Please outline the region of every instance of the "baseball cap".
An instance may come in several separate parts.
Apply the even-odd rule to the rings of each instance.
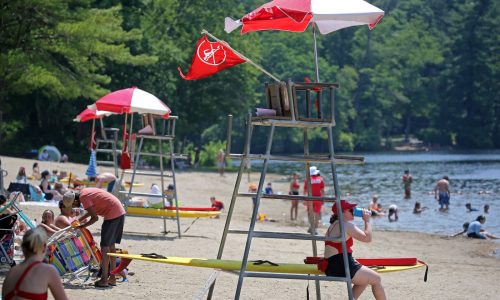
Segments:
[[[310,169],[310,175],[315,175],[319,174],[319,171],[316,166],[311,166]]]
[[[73,205],[75,198],[75,193],[72,191],[67,191],[63,196],[63,203],[64,207],[69,208],[71,208]]]
[[[346,200],[341,200],[341,210],[343,211],[351,209],[357,206],[357,204],[351,203]],[[335,202],[332,208],[332,212],[335,213],[337,213],[337,202]]]

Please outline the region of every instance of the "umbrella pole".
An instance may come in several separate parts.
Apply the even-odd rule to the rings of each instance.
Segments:
[[[314,41],[314,62],[316,78],[316,82],[320,82],[319,72],[318,63],[317,43],[316,36],[316,27],[314,23],[312,28]]]
[[[133,157],[132,144],[133,124],[134,115],[132,114],[131,113],[130,119],[129,136],[129,142],[128,149],[129,147],[129,152],[132,153],[132,157]]]

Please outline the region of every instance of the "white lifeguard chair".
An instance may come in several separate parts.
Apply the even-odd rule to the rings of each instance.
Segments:
[[[341,281],[346,283],[349,297],[352,300],[352,286],[347,257],[345,234],[340,205],[340,192],[337,179],[336,164],[341,163],[350,163],[359,164],[364,162],[363,157],[342,155],[334,155],[334,149],[332,129],[335,125],[334,108],[334,90],[338,88],[338,83],[294,83],[290,81],[286,83],[282,82],[266,84],[266,91],[268,108],[276,110],[276,116],[263,116],[253,117],[249,113],[246,124],[246,138],[243,154],[230,154],[232,117],[229,116],[227,151],[231,158],[240,159],[241,163],[228,211],[224,229],[216,259],[221,259],[224,251],[228,234],[242,234],[247,236],[241,267],[234,299],[239,299],[245,277],[314,280],[316,285],[316,298],[321,300],[321,294],[319,281]],[[346,277],[335,277],[316,275],[250,272],[246,268],[253,238],[276,239],[289,239],[311,241],[313,257],[318,255],[317,242],[332,241],[341,242],[344,256],[344,265]],[[341,237],[333,239],[315,235],[314,230],[310,230],[310,234],[300,233],[259,231],[255,230],[259,207],[261,199],[303,200],[308,202],[310,215],[313,213],[312,201],[336,202],[339,212]],[[308,188],[308,196],[280,195],[276,194],[266,195],[262,193],[264,187],[267,170],[270,161],[300,162],[304,164],[305,176]],[[303,130],[304,144],[304,150],[303,155],[273,155],[271,151],[275,127],[299,128]],[[309,171],[312,162],[317,163],[330,164],[335,197],[311,197],[311,180]],[[254,198],[255,203],[248,230],[234,230],[230,228],[231,221],[237,198]],[[246,163],[250,160],[263,160],[263,165],[258,184],[257,193],[240,193],[239,190]],[[328,130],[328,137],[329,153],[321,155],[313,155],[309,153],[308,129],[321,128]],[[250,148],[253,129],[258,126],[265,126],[270,127],[265,154],[250,154]],[[210,278],[208,299],[212,298],[216,278]],[[326,95],[328,99],[329,110],[323,110],[321,100]],[[312,99],[315,99],[316,111],[313,115],[314,109]]]
[[[174,197],[171,200],[176,208],[176,218],[178,238],[181,238],[181,232],[177,193],[177,186],[175,176],[175,159],[185,159],[185,156],[179,155],[174,153],[175,125],[178,118],[177,116],[170,116],[167,120],[156,115],[146,114],[142,116],[144,128],[150,127],[150,131],[146,133],[139,133],[134,137],[138,143],[137,149],[131,152],[134,158],[132,170],[123,170],[119,181],[122,183],[126,174],[131,174],[128,191],[121,191],[120,193],[125,194],[129,200],[134,196],[154,197],[162,199],[163,207],[167,206],[168,197]],[[138,176],[154,176],[160,178],[160,182],[161,194],[157,194],[142,192],[134,192],[134,184]],[[159,160],[159,171],[145,170],[139,170],[138,167],[141,157],[157,157]],[[157,142],[158,148],[158,152],[149,152],[143,150],[146,143],[153,143]],[[167,195],[166,190],[168,184],[169,180],[174,186],[173,195]],[[164,228],[163,233],[168,233],[166,222],[167,217],[162,216]],[[131,216],[146,217],[141,215],[127,214]],[[161,126],[156,126],[159,120],[161,120]],[[164,145],[169,149],[164,152]],[[131,149],[136,148],[132,146]]]

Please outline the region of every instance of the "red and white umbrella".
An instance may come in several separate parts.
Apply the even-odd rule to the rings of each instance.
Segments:
[[[168,118],[171,112],[168,106],[155,96],[136,87],[129,88],[115,91],[97,100],[94,105],[88,106],[91,110],[94,106],[99,111],[107,111],[121,114],[122,113],[133,113],[146,114],[146,113],[163,116],[164,118]]]
[[[229,33],[241,25],[242,25],[241,33],[262,30],[280,30],[298,32],[304,32],[310,23],[315,23],[322,34],[326,34],[347,27],[362,25],[368,25],[371,30],[380,20],[384,15],[384,11],[362,0],[275,0],[265,4],[244,16],[240,20],[235,21],[230,18],[226,18],[225,31]]]
[[[277,30],[297,32],[301,32],[305,31],[310,23],[314,24],[313,28],[314,42],[314,53],[316,77],[316,81],[319,82],[319,75],[317,57],[316,32],[316,27],[319,29],[320,33],[325,34],[347,27],[362,25],[367,25],[372,30],[384,15],[384,11],[362,0],[274,0],[265,4],[236,21],[228,17],[225,18],[225,31],[229,33],[242,25],[241,33],[264,30]]]
[[[88,108],[86,108],[86,109],[76,116],[73,120],[73,121],[78,122],[85,122],[90,120],[99,119],[105,116],[108,116],[115,113],[113,113],[108,111],[98,111]]]

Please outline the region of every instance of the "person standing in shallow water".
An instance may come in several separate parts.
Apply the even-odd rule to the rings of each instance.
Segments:
[[[449,209],[450,199],[449,180],[448,176],[443,176],[443,178],[439,180],[436,184],[435,189],[434,187],[435,198],[438,202],[440,206],[440,211],[446,211]]]
[[[404,194],[405,194],[404,198],[406,199],[410,199],[411,197],[411,185],[413,180],[412,175],[411,175],[409,170],[407,168],[404,172],[404,174],[402,177],[402,181],[404,188]]]

